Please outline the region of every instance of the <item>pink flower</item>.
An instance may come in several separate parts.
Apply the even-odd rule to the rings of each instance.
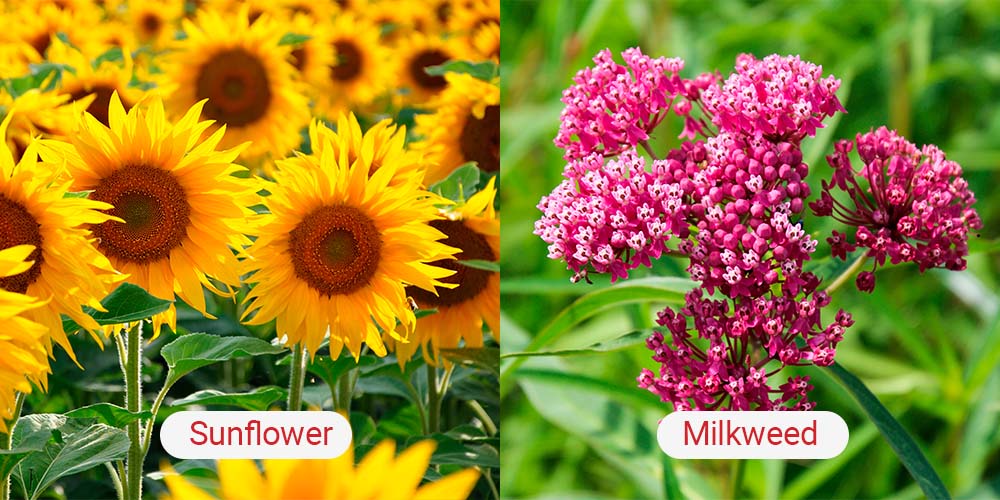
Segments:
[[[829,238],[834,256],[845,259],[847,253],[858,247],[869,249],[866,254],[874,260],[873,270],[884,264],[887,258],[893,263],[916,262],[921,272],[929,268],[942,267],[953,270],[963,270],[966,265],[968,232],[982,227],[982,222],[973,206],[975,198],[962,176],[962,169],[957,163],[947,160],[943,152],[930,144],[920,149],[893,131],[882,127],[865,134],[858,134],[855,141],[837,141],[834,154],[828,157],[828,162],[834,170],[832,180],[823,182],[821,197],[809,205],[818,216],[830,215],[842,222],[855,227],[854,242],[849,242],[847,236],[836,232]],[[860,170],[855,170],[848,155],[855,145],[864,164]],[[859,289],[870,292],[874,287],[874,274],[857,280]],[[848,201],[840,202],[832,195],[835,190],[846,192]]]

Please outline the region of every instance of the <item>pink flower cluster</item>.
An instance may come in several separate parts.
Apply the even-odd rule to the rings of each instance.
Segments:
[[[666,245],[672,234],[687,235],[686,206],[683,200],[691,188],[690,184],[672,181],[671,161],[652,161],[652,172],[647,170],[646,160],[631,149],[624,152],[617,158],[606,161],[601,155],[594,153],[570,162],[564,174],[567,178],[549,195],[543,198],[538,206],[545,215],[535,223],[535,233],[549,244],[549,258],[564,260],[577,274],[575,280],[585,277],[588,266],[599,273],[610,273],[613,280],[627,277],[628,271],[641,264],[647,266],[667,250]]]
[[[962,169],[957,163],[947,160],[943,152],[935,146],[927,145],[920,149],[895,132],[883,127],[857,136],[856,141],[839,141],[835,146],[835,153],[826,159],[834,170],[832,181],[823,181],[821,198],[809,205],[818,216],[831,216],[855,228],[853,243],[846,235],[835,231],[828,239],[834,256],[844,259],[858,247],[867,249],[866,255],[873,261],[873,269],[859,274],[856,283],[859,290],[871,292],[875,285],[874,271],[888,259],[891,263],[916,262],[921,272],[929,268],[940,267],[955,270],[965,270],[969,230],[982,228],[982,222],[973,206],[975,198],[962,176]],[[858,172],[854,169],[848,156],[855,145],[864,165]],[[847,194],[843,202],[834,197],[836,190]]]
[[[808,377],[793,377],[776,389],[769,387],[768,380],[785,366],[811,363],[821,366],[832,365],[836,345],[853,321],[848,313],[841,311],[834,322],[824,328],[820,324],[820,310],[831,301],[823,291],[814,291],[818,280],[812,279],[800,301],[781,296],[733,302],[733,311],[728,300],[714,300],[704,295],[701,288],[687,293],[685,306],[678,314],[668,308],[660,313],[658,323],[668,331],[671,342],[665,342],[663,333],[655,332],[647,339],[647,347],[654,352],[653,359],[661,364],[659,376],[644,368],[638,378],[639,386],[647,389],[673,405],[676,410],[810,410],[816,405],[808,401]],[[688,323],[692,323],[700,341],[691,338]],[[778,365],[769,371],[769,365]]]
[[[691,108],[689,101],[677,100],[678,96],[697,96],[700,90],[712,82],[702,79],[695,82],[682,80],[678,75],[685,63],[679,58],[649,58],[637,48],[630,48],[622,53],[626,66],[616,63],[609,50],[600,51],[593,59],[595,66],[581,69],[572,80],[576,83],[563,92],[562,102],[566,105],[561,115],[561,126],[554,143],[565,151],[565,158],[569,160],[581,158],[593,153],[613,156],[648,139],[650,132],[663,120],[677,99],[676,111],[682,115],[689,115]]]
[[[822,79],[822,67],[802,60],[797,56],[770,55],[759,61],[749,54],[741,54],[736,61],[736,71],[721,86],[709,86],[704,93],[703,100],[706,110],[712,117],[712,122],[721,129],[752,135],[760,134],[774,141],[798,141],[807,136],[814,136],[817,128],[822,128],[822,120],[844,110],[835,94],[841,81],[832,76]]]

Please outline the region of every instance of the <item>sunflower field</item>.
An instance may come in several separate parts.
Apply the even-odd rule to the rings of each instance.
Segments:
[[[499,205],[497,194],[500,149],[499,86],[500,6],[495,0],[207,0],[26,0],[0,3],[0,115],[0,474],[0,499],[68,499],[499,498]],[[175,459],[166,453],[157,435],[169,415],[186,410],[335,411],[349,421],[353,437],[348,453],[326,460]]]
[[[992,1],[741,1],[502,1],[502,202],[506,215],[503,234],[501,393],[504,424],[502,494],[510,499],[927,498],[1000,499],[1000,247],[997,233],[1000,118],[1000,9]],[[672,460],[658,446],[657,423],[674,410],[816,410],[834,412],[845,420],[851,436],[841,454],[825,460]]]

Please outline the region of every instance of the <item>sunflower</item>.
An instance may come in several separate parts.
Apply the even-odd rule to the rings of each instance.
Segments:
[[[449,474],[433,482],[420,485],[437,444],[432,440],[423,440],[412,445],[396,457],[394,440],[386,439],[371,449],[355,468],[353,448],[335,459],[317,460],[262,460],[263,475],[253,460],[219,460],[217,466],[220,485],[219,497],[209,494],[173,471],[169,464],[163,468],[167,474],[163,477],[169,492],[168,499],[200,500],[241,500],[250,498],[264,500],[305,499],[326,500],[357,499],[430,500],[463,500],[469,497],[478,479],[479,472],[471,468]]]
[[[46,327],[20,316],[25,311],[42,307],[44,302],[26,295],[0,290],[0,343],[0,352],[5,353],[0,358],[0,433],[4,434],[8,433],[6,422],[14,418],[13,411],[15,404],[16,391],[25,394],[32,392],[32,383],[45,387],[49,367],[46,346],[48,342]],[[24,272],[32,267],[33,262],[24,260],[36,249],[30,245],[21,245],[0,250],[0,278],[7,278]]]
[[[481,29],[493,25],[499,28],[500,24],[500,11],[499,0],[464,0],[455,3],[455,7],[452,14],[447,21],[450,33],[465,34],[473,36]]]
[[[20,161],[15,164],[10,151],[5,145],[0,148],[0,250],[20,245],[32,245],[36,248],[27,259],[34,262],[27,271],[0,279],[0,288],[9,292],[22,293],[47,301],[45,305],[23,313],[25,317],[47,327],[49,338],[62,346],[75,362],[75,356],[63,330],[61,315],[67,315],[101,341],[96,332],[100,329],[98,324],[82,310],[82,305],[104,310],[99,301],[108,294],[113,284],[125,278],[115,272],[110,263],[94,246],[93,236],[83,226],[103,223],[113,217],[99,211],[110,208],[109,204],[82,198],[64,197],[71,183],[63,179],[62,164],[38,163],[38,141],[32,141],[27,147]],[[9,113],[0,127],[0,136],[5,136],[14,113]],[[47,353],[52,354],[51,342],[46,342]]]
[[[448,73],[445,77],[450,86],[439,96],[436,111],[432,114],[416,115],[415,135],[424,137],[421,142],[414,144],[414,148],[426,152],[429,163],[435,165],[426,173],[426,183],[430,185],[446,177],[456,168],[468,162],[476,162],[481,170],[490,173],[498,172],[500,167],[499,142],[499,89],[496,84],[482,81],[468,75]]]
[[[12,120],[7,130],[6,142],[16,162],[20,160],[32,139],[41,135],[50,138],[64,137],[71,132],[78,110],[70,103],[68,95],[55,92],[44,92],[37,89],[32,89],[13,99],[7,93],[0,94],[0,105],[9,110],[12,115]],[[79,109],[88,105],[92,97],[87,97],[78,104]]]
[[[134,65],[128,50],[123,50],[123,57],[121,61],[104,60],[95,67],[87,55],[57,39],[49,49],[50,61],[70,66],[74,71],[63,71],[60,86],[60,92],[68,97],[68,103],[82,103],[87,111],[104,124],[108,125],[108,110],[112,94],[117,93],[126,107],[130,108],[139,102],[144,94],[142,90],[129,86],[134,74]]]
[[[306,14],[299,13],[294,15],[286,30],[290,33],[309,35],[309,39],[292,47],[290,61],[298,71],[301,79],[307,84],[310,97],[316,98],[317,90],[329,77],[330,66],[334,64],[336,60],[333,46],[327,41],[330,37],[330,21],[318,21],[314,18]]]
[[[238,265],[233,250],[239,251],[248,243],[250,207],[257,203],[257,184],[252,180],[232,175],[247,169],[231,163],[239,153],[239,148],[217,151],[225,130],[220,128],[203,140],[199,140],[212,123],[198,121],[204,102],[197,103],[174,125],[166,119],[161,101],[154,97],[146,109],[135,107],[127,113],[115,93],[108,111],[110,128],[100,123],[89,114],[85,115],[70,143],[50,141],[45,144],[54,158],[64,158],[77,190],[92,191],[88,197],[114,206],[108,213],[120,219],[93,226],[93,232],[100,242],[98,248],[121,271],[129,275],[128,281],[144,288],[156,297],[173,300],[175,294],[208,318],[202,285],[219,294],[232,295],[230,287],[239,285]],[[175,309],[154,317],[154,337],[158,334],[163,323],[175,328]],[[209,279],[220,281],[225,290],[218,289]]]
[[[319,121],[314,121],[309,128],[310,141],[314,146],[314,152],[321,152],[327,148],[331,149],[330,154],[339,159],[342,151],[346,154],[348,164],[353,164],[363,155],[362,163],[370,167],[369,176],[373,175],[383,164],[391,164],[395,166],[396,172],[390,180],[390,184],[404,184],[414,181],[418,184],[422,183],[426,164],[422,155],[405,147],[406,131],[404,126],[397,126],[389,119],[384,119],[363,132],[357,119],[353,113],[338,117],[336,131],[332,130]]]
[[[21,44],[22,55],[27,62],[35,63],[43,61],[53,40],[57,39],[57,34],[61,34],[78,47],[85,50],[95,41],[93,33],[98,32],[101,14],[99,10],[89,4],[78,9],[61,9],[58,5],[47,2],[40,2],[33,4],[27,2],[5,13],[0,20],[5,28],[0,36],[2,42]]]
[[[319,88],[318,110],[326,116],[333,117],[348,111],[366,107],[378,97],[388,92],[391,87],[394,73],[392,66],[394,60],[391,56],[389,49],[379,41],[379,28],[370,20],[350,14],[343,14],[336,17],[330,31],[330,36],[321,39],[333,47],[336,58],[336,64],[330,66],[328,76]]]
[[[184,0],[129,0],[128,11],[131,26],[139,41],[156,49],[162,48],[166,43],[174,38],[177,22],[184,14]]]
[[[309,118],[307,100],[299,91],[299,86],[293,79],[295,70],[288,61],[290,47],[278,45],[285,32],[283,27],[265,15],[250,25],[247,19],[247,7],[243,6],[237,15],[224,15],[213,11],[199,11],[194,21],[184,19],[183,26],[187,37],[178,43],[175,51],[167,56],[162,92],[166,97],[167,110],[178,117],[198,101],[209,99],[204,108],[205,117],[229,128],[221,146],[228,148],[252,140],[246,151],[247,156],[260,156],[268,153],[280,157],[300,144],[300,129],[307,125]]]
[[[337,357],[345,344],[355,357],[360,355],[362,341],[382,357],[387,353],[378,332],[394,330],[399,321],[406,336],[416,320],[404,294],[404,283],[430,291],[452,272],[425,263],[449,258],[456,250],[438,242],[444,235],[426,223],[438,216],[433,204],[440,199],[421,189],[419,175],[395,179],[401,167],[394,162],[384,163],[372,172],[372,157],[363,152],[352,164],[348,159],[348,148],[334,146],[327,135],[320,134],[314,153],[279,161],[274,184],[266,187],[272,193],[264,200],[270,211],[261,221],[258,240],[248,249],[248,282],[256,284],[247,296],[246,318],[255,313],[249,324],[262,324],[276,318],[277,337],[287,336],[289,343],[304,345],[312,356],[329,330],[331,357]]]
[[[330,0],[281,0],[280,5],[283,10],[287,12],[290,17],[294,17],[298,15],[304,15],[310,18],[315,22],[325,22],[332,18],[334,12],[338,10],[337,2]]]
[[[426,291],[409,287],[407,293],[421,309],[437,309],[436,313],[418,319],[414,335],[407,344],[387,338],[387,344],[394,349],[401,366],[411,358],[418,346],[423,346],[427,359],[437,359],[440,348],[456,348],[463,339],[465,347],[483,347],[483,321],[499,341],[500,278],[498,273],[462,265],[461,260],[479,260],[493,262],[499,261],[499,244],[500,222],[493,206],[495,196],[494,177],[483,190],[474,195],[462,205],[442,211],[444,219],[432,221],[430,225],[447,235],[444,243],[460,250],[455,260],[438,261],[432,264],[456,271],[453,275],[441,280],[458,286],[451,289],[440,289],[436,295]],[[431,352],[427,350],[428,344],[432,347]]]
[[[477,31],[468,38],[471,45],[471,51],[483,60],[491,60],[499,64],[500,52],[501,48],[500,43],[500,26],[497,24],[488,24]]]
[[[399,85],[405,89],[401,95],[403,101],[408,104],[423,105],[447,88],[447,82],[443,76],[430,75],[426,72],[427,68],[440,65],[452,60],[467,59],[468,52],[463,44],[456,38],[447,39],[437,36],[429,36],[418,32],[414,32],[398,43],[398,57],[401,62],[399,69]]]

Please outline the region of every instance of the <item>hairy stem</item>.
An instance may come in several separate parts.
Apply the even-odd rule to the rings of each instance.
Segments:
[[[124,491],[122,483],[119,475],[114,465],[110,462],[105,462],[105,467],[107,468],[117,495],[116,498],[119,500],[124,500]]]
[[[139,322],[134,328],[128,328],[128,338],[125,347],[126,352],[125,367],[126,405],[127,410],[133,413],[139,413],[141,409],[141,362],[142,322]],[[127,491],[126,499],[131,500],[141,500],[143,452],[140,431],[140,420],[135,420],[129,424],[127,429],[130,442],[126,465],[127,472],[125,484]]]
[[[305,348],[300,344],[295,344],[293,351],[292,363],[289,387],[288,404],[287,411],[297,411],[301,409],[301,398],[303,389],[305,373],[304,365],[305,363]]]
[[[12,415],[12,419],[7,422],[7,434],[0,434],[0,450],[10,450],[12,447],[12,438],[15,426],[20,416],[23,406],[25,395],[20,392],[15,392],[15,404]],[[0,478],[0,500],[10,500],[10,475]]]

